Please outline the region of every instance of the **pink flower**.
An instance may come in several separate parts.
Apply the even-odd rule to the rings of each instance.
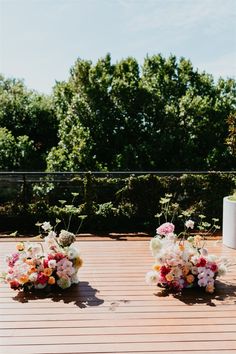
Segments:
[[[173,233],[175,228],[174,224],[167,222],[159,226],[156,230],[157,234],[166,236],[167,235]]]

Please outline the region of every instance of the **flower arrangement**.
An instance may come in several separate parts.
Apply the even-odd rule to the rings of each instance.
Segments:
[[[61,230],[58,236],[55,231],[52,230],[52,227],[49,222],[44,222],[41,226],[42,230],[48,235],[44,238],[45,244],[45,252],[41,243],[21,242],[16,245],[17,250],[6,258],[8,268],[7,272],[4,272],[1,277],[5,282],[9,284],[12,289],[17,290],[24,289],[22,290],[43,289],[57,286],[63,289],[68,288],[73,284],[78,282],[78,271],[82,264],[83,263],[78,250],[75,246],[74,243],[76,239],[74,234],[65,230]]]
[[[155,284],[168,289],[176,291],[180,291],[185,288],[202,287],[209,293],[213,293],[215,288],[215,279],[219,276],[226,274],[228,262],[227,259],[210,254],[205,246],[204,241],[200,235],[191,236],[189,231],[195,228],[195,222],[191,219],[186,218],[184,225],[184,231],[178,235],[174,234],[175,226],[172,222],[166,222],[160,225],[156,230],[157,235],[150,240],[150,248],[155,261],[153,269],[146,274],[146,282],[151,285]],[[171,195],[162,199],[162,209],[166,212],[165,217],[168,217],[168,205]],[[202,230],[204,225],[212,228],[210,224],[203,221],[204,216],[200,214],[200,224],[199,229]],[[213,219],[213,228],[218,229],[216,224],[217,219]],[[189,212],[183,212],[181,216],[188,216]],[[160,217],[162,213],[157,215]]]

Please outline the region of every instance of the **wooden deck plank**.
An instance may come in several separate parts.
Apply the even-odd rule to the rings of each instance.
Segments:
[[[80,272],[80,282],[77,286],[59,293],[51,293],[46,297],[43,293],[31,294],[13,291],[5,285],[1,285],[0,292],[0,354],[38,354],[52,354],[89,353],[93,354],[110,353],[116,354],[127,353],[139,354],[158,353],[173,354],[182,353],[215,354],[220,353],[229,354],[236,353],[236,266],[232,267],[231,272],[218,281],[216,291],[212,296],[202,291],[195,293],[191,290],[182,294],[169,294],[156,287],[145,285],[145,273],[152,268],[153,259],[150,254],[147,240],[121,241],[100,239],[95,241],[81,241],[79,245],[84,261],[84,266]],[[221,242],[207,242],[210,251],[215,254],[227,257],[235,264],[236,258],[236,251],[225,247]],[[15,242],[0,241],[0,268],[4,268],[4,258],[7,253],[13,253]]]

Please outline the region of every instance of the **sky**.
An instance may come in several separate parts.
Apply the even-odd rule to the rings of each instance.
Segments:
[[[212,74],[216,80],[220,77],[226,78],[231,77],[236,78],[236,0],[0,0],[0,72],[6,77],[23,79],[27,87],[48,95],[57,81],[68,80],[70,69],[78,58],[92,60],[93,63],[110,52],[113,63],[129,56],[136,58],[141,66],[145,57],[160,53],[167,58],[171,54],[190,59],[196,69]]]

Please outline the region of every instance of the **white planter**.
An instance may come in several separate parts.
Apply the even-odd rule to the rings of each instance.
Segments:
[[[228,197],[224,197],[223,202],[223,244],[231,248],[232,248],[236,249],[236,201],[229,200]]]

